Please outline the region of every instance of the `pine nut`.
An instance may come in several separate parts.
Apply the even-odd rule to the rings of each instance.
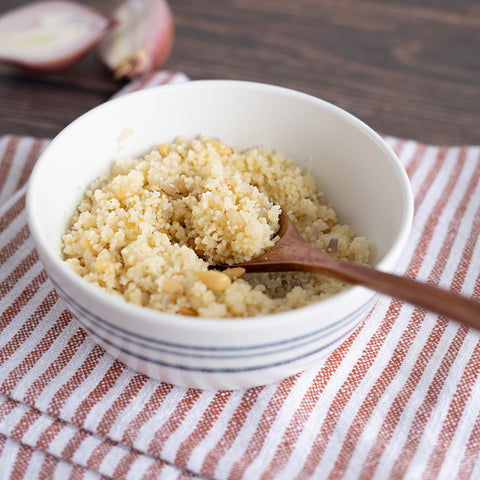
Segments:
[[[185,181],[183,177],[179,177],[176,182],[176,185],[175,185],[178,192],[179,193],[183,195],[185,195],[189,193],[189,191],[185,183]]]
[[[197,316],[197,313],[193,308],[181,306],[179,309],[179,313],[183,315],[190,316]]]
[[[170,277],[165,276],[161,284],[161,290],[163,293],[178,294],[183,294],[184,292],[184,288],[182,284],[178,281]]]
[[[119,201],[123,201],[124,200],[132,195],[129,191],[122,187],[121,187],[116,190],[115,191],[115,196]]]
[[[219,292],[227,289],[231,284],[231,280],[229,276],[224,273],[218,271],[212,270],[208,270],[206,271],[202,271],[197,274],[197,278],[203,283],[211,290]]]
[[[221,155],[228,155],[233,153],[233,151],[231,147],[218,141],[219,140],[213,140],[209,139],[204,142],[205,147],[206,146],[210,145],[211,146]]]
[[[158,149],[159,153],[164,157],[165,157],[169,154],[171,150],[171,146],[167,144],[162,144]]]
[[[245,268],[241,267],[233,267],[223,271],[232,281],[235,280],[241,276],[246,272]]]
[[[95,261],[94,268],[95,270],[100,273],[104,273],[105,272],[114,266],[114,262],[108,258],[99,258]]]
[[[197,243],[195,239],[197,237],[192,237],[188,239],[187,244],[199,257],[203,256],[205,252],[203,247],[201,243]]]
[[[177,194],[177,189],[175,185],[171,183],[162,183],[161,187],[160,187],[167,195],[172,196]]]
[[[233,209],[227,209],[225,212],[226,219],[229,226],[235,228],[240,229],[245,227],[246,223],[246,222],[242,214]]]
[[[334,218],[328,218],[325,222],[329,228],[333,227],[335,225],[336,221]]]
[[[248,192],[245,196],[248,198],[253,202],[259,205],[261,203],[258,197],[252,193]]]
[[[94,249],[92,245],[88,239],[84,237],[83,236],[79,243],[85,250],[88,250],[93,253],[94,251]]]

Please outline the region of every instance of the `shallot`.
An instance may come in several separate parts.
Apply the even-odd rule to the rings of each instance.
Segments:
[[[100,57],[105,64],[112,70],[116,78],[134,78],[142,74],[149,72],[162,65],[168,57],[172,46],[174,34],[174,26],[173,15],[166,0],[127,0],[119,6],[114,15],[117,24],[109,35],[103,39],[99,47]]]
[[[97,44],[108,32],[115,22],[87,6],[63,0],[34,3],[11,10],[0,16],[0,60],[37,70],[50,71],[60,70],[69,66],[78,60]]]
[[[332,237],[334,238],[331,238],[327,247],[327,252],[336,255],[338,252],[338,238]]]

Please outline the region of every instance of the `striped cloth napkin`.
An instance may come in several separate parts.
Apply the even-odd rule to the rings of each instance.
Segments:
[[[34,163],[49,140],[7,135],[0,138],[0,478],[23,479],[311,479],[457,479],[480,478],[480,341],[478,333],[410,305],[383,296],[354,332],[335,350],[315,366],[280,383],[241,391],[204,391],[182,388],[155,381],[126,367],[92,343],[55,292],[40,263],[30,237],[25,214],[25,186]],[[410,240],[396,271],[480,299],[480,146],[440,147],[386,137],[406,168],[414,190],[416,215]],[[160,73],[128,86],[128,90],[160,83],[187,80],[180,74]]]

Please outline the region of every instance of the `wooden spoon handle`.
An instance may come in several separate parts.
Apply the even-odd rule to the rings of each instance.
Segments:
[[[302,270],[308,270],[313,272],[326,274],[356,284],[365,286],[379,292],[425,308],[438,314],[444,315],[468,326],[480,329],[480,303],[446,290],[424,283],[387,273],[365,266],[344,261],[331,257],[327,261],[324,254],[320,254],[318,262],[312,257],[310,265],[303,265]]]
[[[480,330],[480,303],[440,288],[403,277],[383,272],[370,267],[341,260],[331,256],[313,247],[306,242],[286,214],[282,212],[279,233],[280,240],[273,248],[254,260],[238,265],[244,267],[247,271],[256,272],[306,271],[323,274],[341,279],[350,283],[362,285],[384,294],[419,306],[448,317],[466,325]]]

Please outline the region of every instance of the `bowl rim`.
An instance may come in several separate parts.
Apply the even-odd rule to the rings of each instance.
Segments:
[[[38,159],[32,171],[27,188],[26,201],[27,219],[35,246],[43,263],[43,258],[58,271],[72,286],[109,309],[117,310],[157,327],[162,324],[181,327],[214,329],[229,332],[258,324],[258,326],[269,326],[273,322],[279,325],[290,323],[292,313],[299,315],[315,313],[318,317],[323,312],[333,311],[335,304],[352,301],[360,296],[367,288],[362,286],[354,285],[326,299],[301,307],[283,312],[243,317],[225,317],[221,318],[193,317],[159,311],[133,304],[106,292],[85,280],[66,266],[59,254],[50,247],[41,232],[41,227],[35,213],[35,198],[38,193],[39,186],[36,181],[39,172],[52,147],[73,129],[77,123],[84,121],[101,110],[108,109],[110,105],[133,101],[137,98],[175,90],[206,88],[256,89],[281,94],[315,103],[346,119],[365,134],[384,152],[399,180],[405,205],[400,225],[399,234],[384,256],[377,263],[375,269],[389,271],[397,262],[400,254],[405,247],[410,234],[413,219],[414,203],[411,185],[405,170],[393,150],[382,137],[363,121],[347,111],[327,101],[312,95],[286,87],[271,84],[240,80],[213,80],[192,80],[184,83],[161,85],[130,93],[109,100],[84,113],[69,124],[54,137]],[[372,296],[377,294],[371,290]]]

